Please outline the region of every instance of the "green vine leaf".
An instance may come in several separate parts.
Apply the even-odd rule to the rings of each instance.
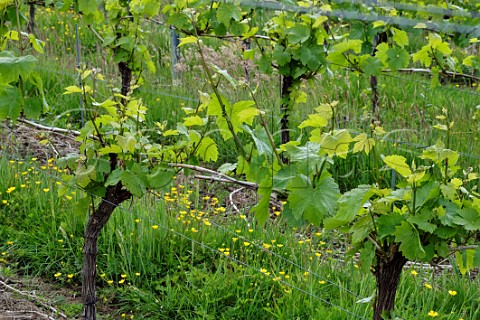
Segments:
[[[180,47],[184,45],[192,43],[196,43],[198,42],[198,38],[194,36],[186,36],[188,37],[181,38],[179,39],[180,43],[179,43],[178,47]]]
[[[146,190],[146,185],[144,181],[135,173],[131,171],[124,171],[122,175],[121,180],[122,183],[126,188],[129,191],[134,195],[138,197],[142,197]]]
[[[410,57],[409,53],[404,49],[399,47],[393,47],[388,49],[386,53],[387,57],[387,63],[389,67],[393,70],[396,70],[407,67],[409,63]]]
[[[400,225],[395,228],[395,232],[393,234],[395,237],[395,241],[401,244],[399,248],[402,253],[407,259],[411,260],[422,259],[426,254],[421,243],[418,231],[409,223],[403,220]]]
[[[20,115],[22,108],[22,98],[20,93],[17,87],[14,87],[8,84],[0,83],[0,120],[9,119],[16,120]]]
[[[406,162],[406,158],[402,156],[396,155],[389,155],[391,156],[386,156],[383,160],[387,166],[393,169],[397,172],[404,177],[409,177],[412,173],[410,167]]]
[[[216,11],[216,16],[218,21],[224,24],[227,28],[230,26],[231,20],[238,21],[242,18],[242,13],[240,8],[238,5],[226,3],[221,3]]]
[[[362,208],[366,201],[374,194],[372,186],[368,185],[360,185],[360,186],[345,193],[341,197],[338,201],[338,211],[335,216],[325,219],[325,228],[330,229],[334,229],[349,223],[354,219]]]
[[[480,213],[476,210],[473,208],[463,208],[458,211],[458,216],[453,217],[453,221],[455,224],[463,226],[467,231],[476,231],[480,230]]]
[[[373,138],[369,138],[366,133],[362,133],[353,138],[353,140],[355,143],[353,148],[353,152],[355,153],[364,151],[367,155],[368,155],[375,145],[375,141]]]
[[[192,126],[202,126],[204,125],[204,121],[200,116],[196,115],[192,116],[184,118],[184,120],[183,125],[187,127]]]
[[[133,154],[135,152],[135,148],[137,143],[137,139],[135,137],[132,133],[125,133],[124,136],[118,135],[116,138],[118,145],[123,151],[125,153],[129,153]]]
[[[319,138],[312,130],[312,135],[310,141],[314,142],[318,142],[321,146],[321,150],[327,153],[330,157],[337,156],[344,159],[347,157],[349,150],[349,145],[353,140],[349,133],[345,128],[340,130],[335,130],[332,132],[323,133]]]
[[[205,161],[211,161],[215,162],[218,158],[218,150],[216,142],[212,138],[208,136],[201,138],[200,134],[195,131],[192,131],[189,136],[194,145],[196,149],[195,155],[201,159]]]
[[[259,200],[257,204],[251,210],[254,215],[255,213],[255,218],[257,219],[260,226],[264,226],[270,215],[270,204],[272,188],[271,178],[270,176],[266,176],[259,185],[257,192],[258,197],[259,195]]]
[[[19,77],[26,78],[33,72],[36,62],[36,58],[30,55],[19,57],[15,57],[14,54],[8,51],[3,51],[5,52],[0,52],[0,83],[5,84],[18,81]]]
[[[222,101],[225,106],[226,112],[232,124],[234,133],[236,133],[242,130],[241,127],[244,124],[252,125],[254,118],[261,112],[255,106],[254,108],[255,102],[251,100],[239,101],[232,106],[226,98],[222,97]],[[229,129],[227,121],[223,116],[222,109],[220,103],[215,95],[212,95],[207,111],[207,115],[213,116],[217,117],[216,123],[224,140],[227,140],[233,137]]]
[[[376,221],[377,229],[377,238],[380,240],[384,238],[392,235],[395,231],[397,226],[400,226],[401,222],[406,220],[406,216],[398,211],[395,211],[388,214],[384,214],[379,216]]]
[[[303,43],[309,39],[310,35],[310,29],[307,25],[303,24],[297,24],[292,27],[288,29],[287,30],[287,38],[290,44],[294,44],[292,45]]]
[[[329,120],[320,114],[310,114],[308,117],[310,118],[306,120],[302,121],[298,127],[301,129],[308,127],[323,127],[327,126]]]
[[[331,216],[336,212],[337,204],[340,194],[338,186],[331,176],[324,172],[314,187],[307,179],[300,176],[295,177],[287,188],[291,191],[287,199],[288,203],[287,204],[288,208],[292,210],[292,215],[297,219],[304,219],[315,225],[320,225],[324,218],[325,217]]]
[[[393,34],[393,40],[398,46],[402,48],[410,43],[406,31],[402,30],[392,27],[391,30]]]

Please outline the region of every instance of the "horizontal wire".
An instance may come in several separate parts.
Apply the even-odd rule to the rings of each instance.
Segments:
[[[67,183],[57,176],[40,168],[34,163],[31,165],[34,166],[38,172],[57,181],[65,184],[70,189],[74,188],[81,191],[90,196],[99,199],[103,202],[111,205],[131,215],[158,226],[165,230],[195,243],[213,252],[253,270],[271,278],[275,277],[272,275],[267,275],[259,269],[239,260],[234,257],[223,254],[221,251],[206,244],[192,238],[180,232],[165,226],[160,223],[153,221],[150,217],[139,214],[131,210],[100,197],[83,189],[77,185],[72,186],[67,184]],[[307,291],[299,287],[280,279],[277,281],[310,296],[335,308],[358,318],[366,320],[367,319],[346,309]],[[311,272],[309,270],[285,258],[284,258],[273,252],[257,245],[253,242],[252,244],[260,248],[264,251],[274,256],[279,257],[286,262],[305,271]],[[343,290],[353,295],[357,298],[361,298],[362,297],[330,281],[326,280],[331,284],[338,288]],[[0,152],[2,154],[9,159],[19,161],[24,161],[26,160],[12,158],[11,156],[4,153],[5,152]],[[240,238],[242,238],[250,242],[253,241],[240,235],[236,235]]]
[[[436,14],[444,15],[448,15],[452,17],[460,17],[475,18],[480,17],[480,13],[476,12],[471,12],[459,9],[444,8],[434,5],[413,5],[405,3],[383,1],[369,0],[330,0],[331,2],[338,3],[344,3],[364,5],[365,4],[372,5],[378,7],[385,7],[408,11],[422,12]]]
[[[392,24],[404,27],[413,27],[420,23],[424,23],[428,29],[440,32],[451,32],[468,35],[475,36],[480,33],[480,26],[468,26],[447,22],[435,22],[418,19],[414,19],[395,16],[388,16],[377,14],[367,13],[363,14],[356,11],[338,9],[328,10],[324,10],[320,8],[314,7],[307,8],[296,5],[285,4],[272,1],[251,1],[245,0],[238,3],[240,6],[252,8],[256,8],[276,11],[283,11],[306,14],[304,13],[316,14],[320,13],[325,15],[348,20],[354,20],[366,22],[374,22],[379,20],[383,20],[388,24]],[[225,0],[225,2],[233,4],[238,4],[233,0]]]

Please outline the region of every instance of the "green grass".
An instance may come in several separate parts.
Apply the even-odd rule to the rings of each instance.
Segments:
[[[256,228],[254,219],[231,212],[224,213],[214,209],[225,205],[225,194],[215,206],[204,198],[204,190],[214,187],[195,182],[179,187],[175,196],[170,189],[123,205],[125,210],[117,209],[100,238],[98,284],[100,301],[116,308],[107,318],[121,318],[121,313],[143,319],[350,319],[350,315],[340,308],[367,318],[372,317],[370,304],[355,303],[360,299],[371,296],[375,290],[374,279],[370,272],[345,257],[347,239],[338,233],[326,233],[317,229],[291,230],[281,218],[268,222],[265,228]],[[0,269],[45,277],[62,285],[75,287],[80,284],[80,275],[85,214],[75,208],[75,200],[82,194],[78,189],[59,196],[55,177],[58,173],[52,164],[10,162],[3,157],[0,161],[0,237]],[[377,146],[379,154],[419,154],[423,147],[445,138],[444,132],[433,128],[443,107],[448,109],[455,124],[451,140],[452,149],[475,156],[479,149],[476,122],[471,120],[478,104],[479,89],[451,84],[431,89],[428,78],[418,75],[396,75],[379,77],[380,105],[380,123],[389,134]],[[45,55],[36,55],[39,61],[37,71],[43,79],[51,111],[41,119],[44,123],[61,127],[81,125],[78,96],[62,94],[66,86],[77,84],[74,24],[79,23],[82,50],[81,63],[102,69],[108,80],[98,83],[98,99],[107,98],[118,83],[115,64],[85,25],[70,14],[43,10],[38,13],[38,37],[46,41]],[[177,84],[171,78],[169,43],[170,29],[148,23],[145,28],[151,32],[148,41],[155,57],[157,74],[145,74],[145,83],[136,93],[149,107],[148,122],[165,122],[171,128],[183,119],[182,107],[197,107],[198,91],[211,92],[191,52],[183,51],[188,70],[177,74]],[[479,280],[472,280],[454,270],[434,277],[432,272],[416,268],[417,276],[404,272],[397,297],[398,315],[406,319],[428,319],[429,310],[437,311],[442,319],[480,319]],[[309,101],[296,107],[291,116],[292,127],[303,121],[320,102],[339,100],[336,126],[361,132],[369,130],[371,122],[371,96],[368,78],[346,71],[336,71],[332,77],[321,75],[305,87]],[[370,181],[373,159],[353,154],[345,160],[336,160],[332,170],[343,191]],[[258,100],[274,133],[279,127],[279,75],[273,75],[258,83]],[[235,162],[238,154],[232,141],[219,142],[221,158],[218,163]],[[221,90],[231,102],[250,98],[243,88],[234,89],[221,82]],[[478,171],[479,163],[476,157],[462,156],[461,163]],[[228,61],[226,66],[235,77],[243,77],[239,64]],[[223,43],[207,40],[218,52]],[[308,138],[308,131],[298,131],[292,135]],[[456,290],[457,296],[449,295],[448,290]],[[101,34],[102,26],[94,26]],[[212,53],[213,61],[220,55]],[[318,299],[328,300],[332,306]],[[359,296],[348,293],[345,288]],[[8,193],[10,187],[17,188]]]
[[[322,319],[341,319],[352,318],[344,309],[365,318],[371,317],[370,304],[355,303],[360,299],[371,296],[375,289],[373,275],[354,260],[345,259],[346,241],[339,232],[328,232],[315,228],[298,229],[293,232],[280,217],[267,223],[266,228],[256,228],[253,218],[225,210],[224,199],[213,199],[197,192],[205,188],[199,182],[178,182],[174,188],[125,204],[122,209],[117,209],[100,237],[97,282],[102,303],[116,306],[116,311],[105,317],[117,317],[123,313],[143,319]],[[39,163],[10,161],[3,157],[0,161],[0,174],[5,178],[0,185],[1,199],[8,202],[0,204],[1,269],[11,268],[25,274],[40,276],[63,285],[75,287],[80,284],[83,224],[86,218],[84,214],[77,213],[72,201],[82,193],[73,189],[60,197],[57,180],[58,170],[53,163],[43,166]],[[431,310],[439,312],[443,319],[477,319],[480,313],[478,294],[480,283],[454,271],[435,276],[431,272],[416,268],[417,275],[410,274],[411,269],[404,272],[397,299],[398,314],[406,319],[428,319],[426,314]],[[458,294],[452,297],[447,290],[455,290]],[[198,206],[191,208],[197,198]],[[425,283],[431,284],[432,289],[426,288]]]

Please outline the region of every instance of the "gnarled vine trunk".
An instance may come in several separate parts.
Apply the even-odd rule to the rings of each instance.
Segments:
[[[395,247],[395,252],[388,257],[381,257],[381,255],[377,255],[378,262],[375,267],[374,274],[376,278],[376,284],[377,292],[374,310],[374,320],[383,320],[382,314],[389,314],[394,308],[394,304],[397,290],[403,268],[407,261],[407,259]],[[385,319],[390,319],[389,317]]]
[[[131,194],[129,191],[122,189],[122,185],[119,181],[116,185],[107,187],[106,193],[102,200],[89,218],[84,235],[83,257],[82,284],[82,294],[84,307],[83,316],[83,320],[92,320],[96,319],[96,297],[95,290],[96,268],[96,260],[98,251],[97,244],[99,234],[109,219],[115,208],[124,201],[130,198]]]

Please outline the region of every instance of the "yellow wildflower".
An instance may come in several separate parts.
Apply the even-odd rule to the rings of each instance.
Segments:
[[[436,317],[438,316],[438,312],[431,310],[430,310],[427,315],[431,317]]]

